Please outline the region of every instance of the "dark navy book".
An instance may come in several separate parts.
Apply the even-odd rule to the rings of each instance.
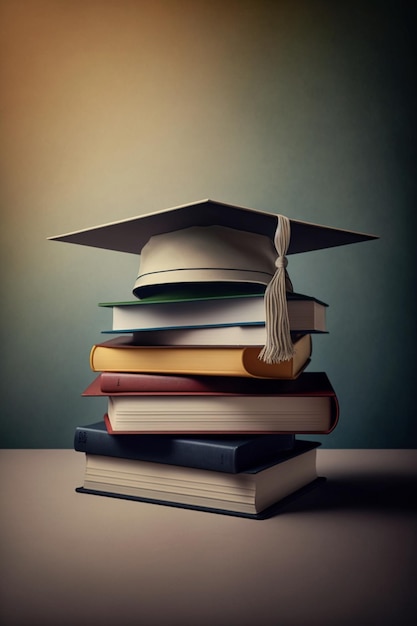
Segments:
[[[156,505],[161,505],[256,519],[265,519],[279,512],[289,503],[326,479],[317,476],[316,459],[316,449],[320,444],[316,442],[296,440],[292,450],[276,452],[275,457],[268,462],[238,473],[228,473],[162,463],[154,463],[138,460],[92,454],[86,454],[84,484],[75,490],[79,493],[131,500]]]

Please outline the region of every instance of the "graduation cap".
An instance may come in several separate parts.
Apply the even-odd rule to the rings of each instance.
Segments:
[[[133,289],[134,296],[141,298],[164,292],[168,286],[227,284],[265,291],[266,344],[260,354],[261,359],[270,363],[290,359],[293,353],[288,317],[286,294],[292,287],[287,272],[287,255],[360,242],[377,238],[372,235],[290,219],[281,215],[206,199],[191,203],[49,238],[55,240],[140,255],[140,271]]]

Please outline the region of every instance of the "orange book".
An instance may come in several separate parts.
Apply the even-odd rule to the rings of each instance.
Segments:
[[[181,374],[254,377],[292,379],[297,377],[305,368],[310,361],[312,350],[311,336],[307,334],[300,337],[294,342],[295,354],[291,359],[278,363],[268,364],[258,358],[261,350],[260,346],[240,347],[150,346],[135,345],[131,337],[121,336],[93,346],[90,355],[90,367],[94,371],[138,372],[173,374]]]

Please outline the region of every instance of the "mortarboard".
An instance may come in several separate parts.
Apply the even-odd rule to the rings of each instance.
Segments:
[[[377,236],[287,218],[281,215],[206,199],[191,203],[49,238],[54,240],[140,255],[140,271],[132,292],[139,298],[154,295],[172,285],[236,284],[265,290],[266,344],[259,357],[267,362],[277,362],[291,358],[293,351],[286,302],[286,292],[293,289],[286,270],[287,255],[349,244],[373,239]]]

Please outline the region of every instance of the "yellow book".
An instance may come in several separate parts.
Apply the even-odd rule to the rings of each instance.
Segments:
[[[311,335],[307,334],[298,338],[294,343],[295,353],[291,359],[278,363],[268,364],[258,358],[261,350],[260,346],[240,347],[150,346],[135,345],[130,337],[118,337],[93,346],[90,355],[90,367],[94,371],[135,372],[139,373],[180,374],[230,376],[245,376],[250,377],[292,379],[297,377],[307,366],[311,357],[312,347]]]

